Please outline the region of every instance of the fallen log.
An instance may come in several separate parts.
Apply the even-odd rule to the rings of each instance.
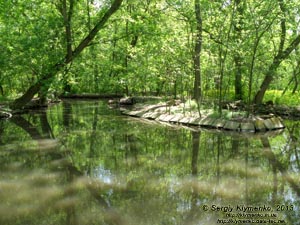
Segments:
[[[83,93],[81,94],[73,94],[63,95],[59,96],[59,98],[66,99],[99,99],[116,98],[121,98],[124,96],[121,94],[103,94],[87,93]]]

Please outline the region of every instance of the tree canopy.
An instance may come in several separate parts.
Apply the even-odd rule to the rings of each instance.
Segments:
[[[0,5],[0,46],[1,50],[0,65],[0,94],[4,97],[14,99],[11,108],[23,108],[33,97],[39,96],[43,101],[47,95],[56,95],[72,93],[117,93],[129,95],[141,94],[188,98],[194,97],[219,102],[236,99],[251,103],[262,103],[268,91],[277,90],[284,94],[297,92],[300,71],[299,54],[300,35],[299,30],[299,12],[300,4],[297,0],[256,1],[234,0],[230,1],[186,0],[113,0],[57,0],[48,2],[43,0],[5,1],[1,0]]]

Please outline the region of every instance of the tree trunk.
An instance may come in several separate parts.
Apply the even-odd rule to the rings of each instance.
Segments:
[[[199,0],[195,0],[195,13],[197,25],[196,34],[195,44],[194,55],[194,73],[195,77],[194,78],[194,86],[193,99],[194,99],[198,102],[199,102],[201,95],[201,63],[200,58],[202,43],[202,20],[201,15],[200,2]]]
[[[235,100],[242,100],[243,96],[242,85],[242,69],[241,65],[242,59],[239,55],[235,55],[234,57],[235,69]]]
[[[242,87],[242,63],[243,59],[240,53],[238,49],[235,53],[234,57],[235,71],[235,99],[238,100],[242,100],[243,96]],[[242,23],[243,9],[242,0],[235,0],[235,5],[237,12],[237,20],[234,25],[234,31],[235,41],[238,42],[241,40],[242,40]]]
[[[73,10],[74,5],[74,1],[72,0],[68,1],[70,2],[69,9],[67,9],[67,0],[63,0],[62,3],[62,9],[61,13],[63,17],[64,21],[65,29],[66,45],[67,53],[67,60],[71,60],[72,56],[72,33],[71,26]]]
[[[4,95],[4,91],[2,85],[0,83],[0,93],[3,97]]]
[[[71,23],[72,25],[72,19],[74,4],[74,0],[69,0],[69,9],[67,6],[67,0],[62,0],[62,2],[61,13],[64,20],[65,32],[66,44],[66,48],[67,56],[66,54],[67,61],[72,60],[73,49],[72,48],[73,39],[72,30]],[[68,81],[68,75],[69,69],[67,68],[65,68],[63,79],[64,86],[63,87],[64,93],[69,93],[71,90],[71,86]],[[49,89],[46,89],[44,95],[46,95],[48,90]]]
[[[266,91],[271,83],[274,77],[274,74],[279,66],[283,60],[287,59],[291,52],[299,45],[300,41],[300,33],[285,50],[280,53],[277,54],[274,59],[273,62],[266,73],[263,82],[260,87],[260,88],[256,94],[254,99],[254,103],[257,104],[261,104]]]
[[[49,73],[45,75],[28,89],[23,95],[15,100],[10,106],[11,109],[22,109],[27,103],[31,101],[31,100],[34,96],[36,94],[40,91],[41,87],[51,83],[49,80],[54,77],[57,72],[64,66],[62,65],[64,64],[60,63],[54,66],[52,70],[52,73]]]
[[[22,109],[40,90],[43,86],[49,87],[56,74],[66,65],[72,62],[90,43],[94,39],[97,34],[104,26],[107,21],[120,7],[123,1],[124,0],[114,0],[110,8],[106,12],[99,20],[94,27],[84,39],[80,43],[75,49],[72,53],[72,58],[67,54],[64,58],[54,65],[50,67],[44,75],[24,93],[21,97],[16,99],[10,106],[13,109]]]
[[[193,176],[197,176],[198,172],[198,159],[200,143],[200,138],[201,132],[198,132],[192,131],[192,162],[191,168],[192,174]]]
[[[255,96],[254,101],[255,104],[261,104],[266,91],[269,87],[273,79],[277,69],[283,60],[287,59],[291,53],[292,51],[296,49],[300,42],[300,34],[295,38],[285,50],[284,49],[283,51],[286,40],[286,9],[283,0],[279,0],[279,6],[282,14],[281,16],[281,20],[280,24],[281,28],[280,40],[278,52],[276,56],[274,57],[273,62],[270,66],[267,72],[266,72],[264,80]]]
[[[294,87],[292,91],[292,94],[295,94],[298,88],[299,82],[298,84],[298,79],[295,75],[295,83]]]

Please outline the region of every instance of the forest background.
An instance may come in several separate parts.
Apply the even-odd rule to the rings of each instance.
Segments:
[[[300,54],[299,50],[300,36],[300,2],[295,0],[258,0],[220,0],[216,1],[206,0],[103,0],[55,0],[51,1],[37,0],[0,0],[0,100],[12,100],[10,107],[14,109],[23,108],[33,97],[39,97],[43,102],[48,98],[75,93],[90,93],[136,95],[155,95],[186,99],[191,98],[201,101],[205,100],[218,105],[223,101],[240,100],[249,103],[259,104],[271,100],[276,104],[299,105]]]

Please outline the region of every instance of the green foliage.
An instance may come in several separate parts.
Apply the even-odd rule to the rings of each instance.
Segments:
[[[136,94],[154,94],[189,98],[192,92],[193,82],[193,62],[194,40],[196,29],[196,19],[194,15],[193,1],[180,1],[157,0],[153,1],[124,1],[122,7],[113,17],[85,51],[73,61],[70,66],[56,76],[51,85],[51,92],[65,93],[66,85],[71,86],[71,92],[77,93],[90,92]],[[272,62],[279,49],[281,34],[281,19],[285,15],[286,34],[284,48],[288,46],[297,35],[299,2],[294,1],[285,2],[286,14],[282,15],[278,2],[267,1],[259,2],[252,1],[242,3],[238,9],[233,0],[232,2],[201,1],[203,26],[201,60],[203,99],[212,99],[216,102],[235,99],[235,76],[238,68],[241,72],[242,79],[243,101],[252,100]],[[61,11],[62,0],[46,2],[41,0],[25,1],[1,1],[0,20],[0,83],[3,88],[5,96],[16,97],[26,90],[66,55],[66,38],[64,21]],[[73,16],[71,20],[72,44],[73,50],[93,27],[99,16],[103,14],[108,7],[87,1],[75,1]],[[285,88],[298,90],[297,82],[299,75],[299,52],[298,47],[280,66],[275,73],[271,89],[285,90]],[[276,97],[276,102],[285,102],[284,97]],[[293,105],[298,102],[288,99]],[[272,98],[267,94],[265,100]]]
[[[42,1],[37,0],[35,1],[25,1],[10,3],[5,6],[6,11],[2,13],[0,22],[2,27],[0,30],[0,43],[3,43],[4,51],[4,65],[1,63],[3,77],[2,80],[4,91],[12,95],[21,91],[25,91],[27,87],[38,79],[41,74],[47,71],[47,67],[49,64],[53,64],[62,53],[61,44],[61,33],[59,29],[62,25],[56,10],[53,4],[47,4]]]
[[[266,92],[265,99],[266,102],[271,101],[275,104],[281,105],[294,106],[299,106],[300,102],[299,93],[297,92],[295,93],[287,92],[283,95],[282,96],[282,91],[276,90],[270,90]]]

